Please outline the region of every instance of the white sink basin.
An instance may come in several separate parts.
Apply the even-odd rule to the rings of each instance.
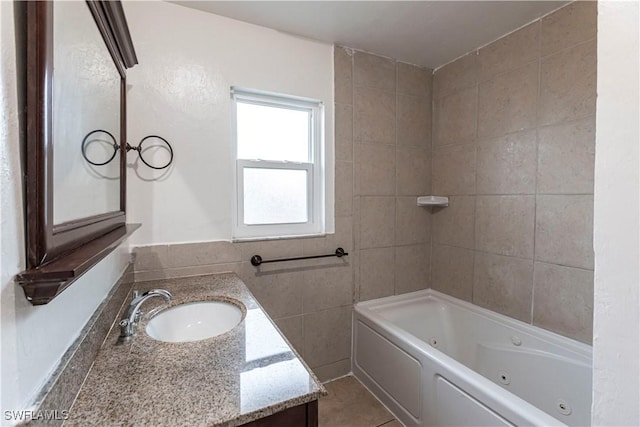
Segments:
[[[197,302],[185,303],[163,310],[149,321],[146,327],[147,334],[154,339],[166,342],[191,342],[213,337],[229,331],[239,324],[243,317],[243,311],[239,306],[229,302],[221,301],[199,301]]]

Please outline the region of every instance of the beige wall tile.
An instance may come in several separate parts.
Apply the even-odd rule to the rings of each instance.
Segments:
[[[359,86],[371,87],[391,91],[396,91],[396,64],[393,59],[382,57],[359,51],[355,51],[354,58],[354,85]]]
[[[292,316],[294,317],[281,318],[274,321],[276,325],[289,342],[300,355],[304,354],[303,324],[303,316]]]
[[[386,248],[368,249],[360,251],[360,280],[359,301],[363,301],[373,299],[389,296],[394,294],[394,258],[395,254],[393,246]]]
[[[431,287],[434,289],[455,297],[468,301],[472,300],[474,257],[475,251],[467,249],[435,244],[434,243],[432,249],[431,272]]]
[[[195,276],[228,272],[238,272],[241,267],[241,263],[225,263],[221,264],[217,264],[171,268],[165,268],[160,270],[138,271],[134,273],[135,282],[141,282],[164,279]]]
[[[397,64],[397,73],[398,78],[397,85],[397,92],[403,94],[420,96],[430,100],[432,89],[433,70],[405,63],[399,62]]]
[[[541,22],[537,21],[503,37],[479,50],[478,55],[479,80],[484,81],[490,79],[494,76],[503,72],[512,70],[539,58],[539,45],[540,23]]]
[[[539,136],[537,189],[538,193],[565,194],[583,194],[594,193],[595,134],[595,117],[591,116],[581,120],[539,129]]]
[[[169,267],[168,245],[155,245],[153,246],[133,247],[134,267],[134,271],[144,271],[159,270]]]
[[[344,359],[340,361],[325,365],[313,368],[313,371],[318,379],[322,382],[328,381],[345,376],[351,372],[351,358],[347,359]]]
[[[303,287],[303,312],[308,313],[352,304],[353,300],[353,274],[350,264],[338,267],[312,269],[304,272],[302,280],[298,285]]]
[[[517,258],[477,252],[475,258],[473,297],[473,303],[516,319],[529,323],[531,322],[531,306],[533,282],[533,261]]]
[[[362,241],[361,237],[362,233],[362,229],[361,222],[362,224],[361,215],[361,196],[354,195],[353,204],[353,235],[354,249],[357,251],[361,249],[362,245]]]
[[[396,151],[396,171],[397,195],[410,195],[414,196],[425,195],[429,193],[431,186],[431,159],[430,150],[421,148],[407,147],[398,147]]]
[[[474,234],[475,236],[475,196],[454,196],[449,198],[449,206],[442,208],[432,208],[432,230],[434,243],[438,243],[448,245],[474,249],[475,245]]]
[[[434,103],[435,107],[434,118],[434,132],[433,141],[436,146],[467,143],[474,141],[476,134],[477,93],[475,85],[438,99]]]
[[[395,197],[362,197],[360,201],[360,242],[363,249],[369,248],[393,246],[395,238]]]
[[[418,245],[395,247],[395,287],[394,291],[396,295],[419,290],[425,289],[429,287],[430,263],[430,244],[422,244]]]
[[[353,161],[353,107],[349,105],[335,104],[335,161]]]
[[[475,229],[476,249],[496,254],[526,258],[533,258],[534,246],[534,230],[535,196],[478,196],[476,200],[476,224]]]
[[[237,245],[229,242],[219,241],[213,242],[192,243],[168,245],[168,267],[181,267],[203,265],[238,262],[241,262],[241,253]]]
[[[530,129],[536,126],[536,110],[538,91],[538,62],[534,61],[514,70],[496,76],[492,79],[479,85],[478,96],[478,137],[500,136],[512,132]]]
[[[477,82],[477,52],[474,51],[436,70],[434,74],[433,91],[434,100],[442,97],[459,90],[470,87],[475,86]]]
[[[591,271],[536,262],[535,267],[535,283],[533,313],[533,324],[591,345],[592,339],[593,315],[593,272]]]
[[[354,249],[353,242],[353,220],[351,216],[335,217],[335,233],[319,237],[307,238],[303,240],[303,253],[305,256],[310,255],[315,255],[329,253],[333,253],[338,247],[342,247],[345,251],[350,252]],[[344,258],[348,261],[350,259]]]
[[[258,276],[253,284],[246,283],[253,294],[261,305],[267,312],[271,318],[276,319],[303,314],[303,303],[302,303],[304,284],[303,272],[297,271],[278,274],[273,274]]]
[[[511,134],[500,137],[479,140],[477,150],[477,194],[534,194],[536,189],[536,160],[537,146],[535,129]]]
[[[330,256],[332,257],[313,258],[291,262],[287,264],[280,263],[273,265],[278,269],[271,273],[276,273],[284,271],[310,271],[334,268],[351,268],[351,263],[348,256],[342,257]],[[334,253],[336,248],[334,248],[322,253],[323,254]],[[349,252],[344,250],[350,254],[354,252]]]
[[[370,88],[356,88],[354,95],[354,135],[355,141],[362,142],[374,142],[388,144],[396,144],[396,99],[395,92],[391,92]]]
[[[398,105],[397,122],[398,126],[397,129],[398,133],[397,138],[398,145],[409,146],[416,146],[426,148],[430,147],[431,131],[431,100],[425,97],[419,97],[407,95],[398,95],[397,99]]]
[[[475,194],[476,190],[476,146],[473,144],[456,145],[441,147],[436,147],[433,152],[432,171],[432,189],[434,194],[451,196],[452,195],[458,195]]]
[[[593,195],[541,195],[537,197],[536,228],[536,260],[593,270],[594,261],[593,248]]]
[[[351,348],[351,326],[352,306],[346,306],[308,314],[304,315],[304,359],[311,368],[325,365],[350,358]]]
[[[427,243],[430,241],[431,227],[431,220],[429,210],[417,205],[416,197],[396,197],[396,222],[395,245],[409,245],[421,243]]]
[[[248,242],[242,242],[233,244],[240,248],[242,262],[243,261],[249,261],[252,256],[258,254],[264,259],[303,256],[303,239],[285,239],[283,240],[256,241]]]
[[[242,281],[250,288],[255,285],[259,278],[260,271],[249,262],[249,258],[240,263],[239,268],[236,272]]]
[[[349,261],[352,266],[353,270],[353,296],[352,300],[356,303],[359,299],[361,280],[360,270],[361,266],[361,250],[355,250],[349,253]]]
[[[541,65],[540,114],[540,124],[547,125],[580,118],[595,114],[596,108],[596,58],[597,52],[596,39],[559,52],[543,59]]]
[[[575,1],[542,19],[541,41],[542,49],[542,55],[546,55],[596,37],[597,23],[597,1]]]
[[[335,102],[352,105],[353,100],[352,55],[352,50],[336,46],[334,48],[334,80]]]
[[[356,159],[355,192],[359,195],[395,195],[396,187],[395,179],[396,171],[395,150],[394,146],[375,144],[356,144]]]
[[[353,207],[354,170],[352,162],[336,162],[335,167],[335,216],[348,216],[352,215]]]

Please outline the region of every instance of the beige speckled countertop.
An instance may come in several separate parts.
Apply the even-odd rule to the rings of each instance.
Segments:
[[[324,387],[283,337],[241,280],[233,273],[220,274],[137,283],[133,288],[142,291],[157,288],[165,289],[174,294],[170,306],[189,301],[230,298],[240,301],[247,309],[245,317],[239,325],[225,334],[197,342],[183,343],[167,343],[154,340],[145,333],[146,323],[153,314],[166,305],[162,298],[152,298],[143,304],[142,309],[145,314],[137,327],[137,336],[126,344],[116,345],[119,332],[117,324],[112,328],[89,373],[70,412],[70,419],[65,422],[66,426],[140,425],[169,426],[236,426],[267,416],[285,409],[315,400],[327,393]]]

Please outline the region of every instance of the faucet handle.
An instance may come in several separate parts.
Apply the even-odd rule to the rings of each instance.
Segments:
[[[172,299],[172,295],[169,291],[162,289],[153,289],[143,293],[142,296],[146,296],[152,294],[161,296],[168,302]]]

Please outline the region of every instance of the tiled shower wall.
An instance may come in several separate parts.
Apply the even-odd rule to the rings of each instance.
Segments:
[[[141,281],[231,271],[239,275],[299,353],[322,380],[338,377],[350,372],[351,313],[354,300],[378,297],[428,287],[429,219],[427,212],[415,205],[415,196],[425,194],[429,185],[431,71],[375,56],[336,47],[335,57],[336,91],[336,178],[335,193],[336,233],[327,237],[239,243],[213,242],[147,246],[135,248],[135,281]],[[258,270],[249,263],[251,255],[260,254],[264,259],[332,253],[340,245],[350,254],[342,259],[332,258],[277,264],[265,264]],[[363,261],[365,284],[360,293],[354,287],[354,277],[361,277],[358,259]]]
[[[434,119],[432,181],[434,194],[450,196],[450,206],[433,212],[432,287],[484,307],[585,342],[591,343],[593,296],[593,193],[595,134],[596,67],[596,2],[575,2],[437,70],[434,77]]]
[[[431,231],[429,210],[417,206],[415,197],[428,194],[430,189],[431,113],[432,70],[418,67],[347,48],[335,48],[335,94],[337,162],[337,177],[348,180],[353,176],[353,209],[355,256],[355,300],[360,301],[419,290],[429,287]]]

